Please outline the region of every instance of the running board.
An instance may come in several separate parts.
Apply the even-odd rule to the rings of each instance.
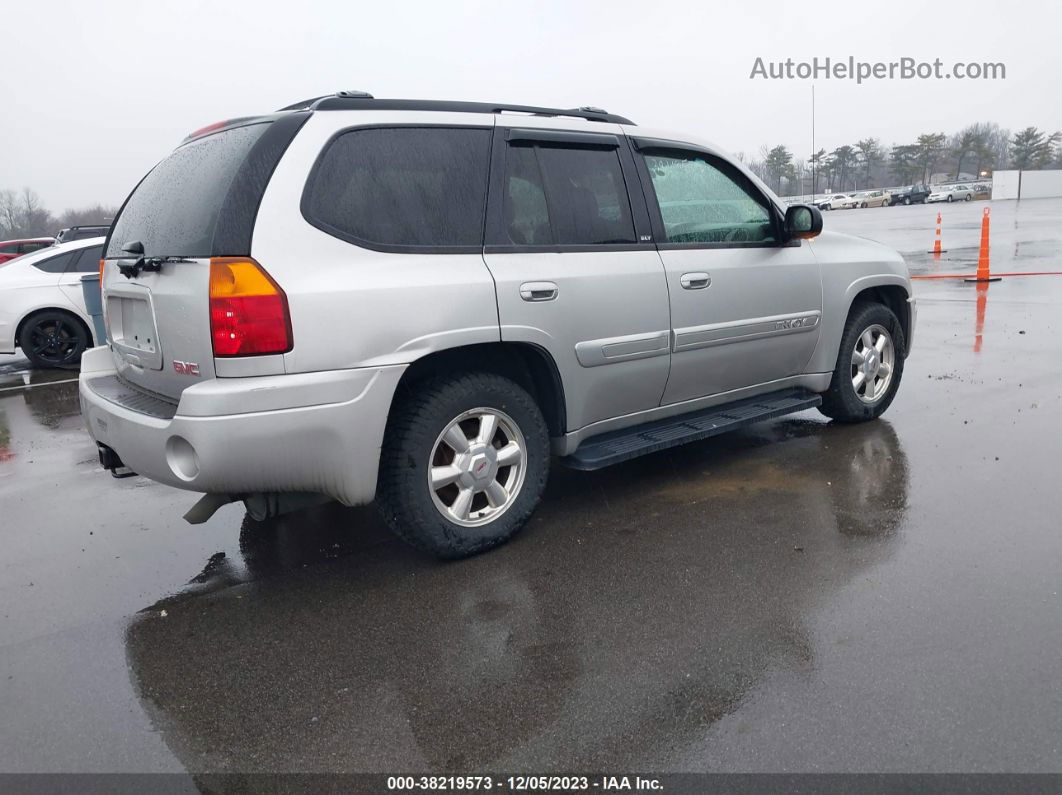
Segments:
[[[816,407],[822,403],[821,395],[802,389],[784,390],[655,421],[590,438],[583,442],[572,455],[562,458],[561,462],[574,469],[589,471],[690,442],[700,440],[745,427],[753,423]]]

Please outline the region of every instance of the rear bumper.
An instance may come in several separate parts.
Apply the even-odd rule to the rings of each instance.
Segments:
[[[142,412],[104,396],[102,384],[115,376],[109,349],[102,347],[85,352],[80,380],[81,411],[93,439],[113,449],[129,468],[141,475],[174,487],[205,493],[234,495],[267,492],[311,492],[324,494],[350,506],[366,503],[374,499],[381,446],[392,397],[405,366],[397,366],[277,376],[214,379],[186,388],[171,419]]]

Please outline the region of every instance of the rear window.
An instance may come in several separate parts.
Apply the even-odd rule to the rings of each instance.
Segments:
[[[482,246],[485,199],[491,132],[486,128],[373,128],[349,131],[335,138],[320,158],[308,182],[303,202],[303,213],[310,223],[340,239],[374,248],[437,251],[458,251]]]
[[[84,273],[89,273],[98,272],[99,266],[99,261],[102,255],[102,246],[94,246],[84,249],[82,249],[78,258],[67,270]]]
[[[122,249],[127,243],[138,241],[143,244],[145,256],[171,256],[204,257],[214,255],[213,242],[220,212],[234,178],[251,149],[268,127],[270,123],[256,123],[213,134],[180,147],[155,167],[133,192],[115,222],[107,250],[107,258],[124,256]]]

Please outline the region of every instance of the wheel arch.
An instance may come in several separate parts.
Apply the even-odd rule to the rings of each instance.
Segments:
[[[908,351],[907,341],[911,339],[911,323],[910,294],[904,284],[890,283],[885,283],[865,287],[859,290],[851,297],[845,317],[846,322],[856,306],[862,303],[881,303],[888,307],[896,316],[900,322],[904,337],[905,344],[904,348],[905,359]]]
[[[472,344],[433,351],[413,361],[405,370],[396,388],[396,397],[403,392],[414,388],[418,382],[439,374],[474,371],[494,373],[514,380],[529,392],[539,406],[546,421],[551,437],[562,436],[566,431],[566,413],[563,383],[557,365],[548,351],[535,343],[500,341]]]

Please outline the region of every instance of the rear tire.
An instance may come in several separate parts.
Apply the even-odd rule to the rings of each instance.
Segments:
[[[76,366],[80,361],[82,354],[89,345],[89,335],[80,320],[70,313],[58,310],[45,310],[32,315],[24,322],[19,334],[19,346],[33,367],[42,368],[59,368]]]
[[[440,558],[457,559],[483,552],[506,541],[522,527],[536,507],[545,488],[549,470],[549,432],[540,409],[528,392],[510,379],[490,373],[471,373],[436,377],[420,382],[407,394],[396,399],[386,430],[376,499],[384,519],[396,535],[416,547]]]
[[[863,422],[876,419],[889,407],[901,382],[906,352],[903,330],[895,314],[885,305],[878,303],[861,303],[853,307],[845,326],[837,362],[829,390],[822,395],[823,401],[818,410],[826,416],[841,422]]]

